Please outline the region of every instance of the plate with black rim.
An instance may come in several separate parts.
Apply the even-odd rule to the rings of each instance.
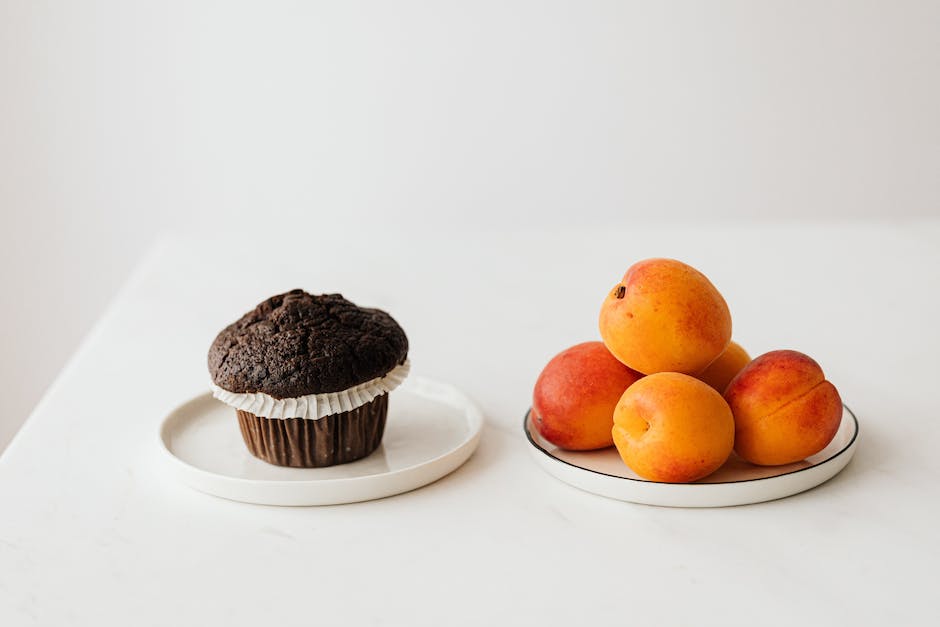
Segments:
[[[797,463],[773,467],[752,465],[734,455],[715,473],[694,483],[664,483],[642,479],[625,465],[614,447],[593,451],[570,451],[559,448],[542,438],[530,419],[531,410],[526,414],[523,426],[533,458],[547,472],[559,480],[586,491],[610,498],[642,504],[676,507],[718,507],[751,504],[783,498],[811,489],[831,479],[849,463],[857,446],[859,427],[857,418],[849,408],[843,405],[843,414],[839,429],[830,444],[817,454]]]

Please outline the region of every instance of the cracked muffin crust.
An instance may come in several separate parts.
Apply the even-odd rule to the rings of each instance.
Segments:
[[[223,389],[237,393],[261,392],[278,399],[341,391],[382,376],[407,360],[408,342],[404,331],[390,315],[382,310],[358,307],[338,294],[315,295],[296,289],[268,299],[221,331],[209,348],[208,365],[213,382]]]

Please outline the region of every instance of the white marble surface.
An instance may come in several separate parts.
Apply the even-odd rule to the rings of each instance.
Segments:
[[[160,239],[0,459],[0,625],[475,625],[488,624],[773,625],[936,624],[940,511],[937,402],[940,301],[940,221],[900,224],[667,228],[510,233],[348,233],[349,243],[334,245],[312,231],[294,232],[279,251],[229,242],[229,237],[171,237]],[[534,379],[551,354],[577,341],[596,338],[595,317],[603,295],[632,260],[655,255],[679,257],[703,269],[725,294],[735,319],[735,338],[754,353],[787,346],[817,357],[862,422],[860,449],[845,472],[815,490],[777,502],[728,509],[690,510],[638,506],[597,497],[557,482],[530,462],[520,428]],[[204,355],[216,331],[267,295],[294,287],[333,292],[389,309],[409,332],[414,372],[450,381],[479,401],[488,421],[480,449],[462,469],[425,489],[379,501],[323,508],[277,508],[228,502],[189,490],[157,472],[156,425],[175,404],[208,387]]]

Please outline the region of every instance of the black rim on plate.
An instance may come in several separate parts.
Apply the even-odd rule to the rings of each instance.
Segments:
[[[798,473],[814,469],[837,458],[851,448],[859,435],[859,426],[857,418],[854,413],[847,405],[843,404],[844,409],[852,419],[854,426],[854,433],[847,444],[830,457],[816,464],[782,473],[774,476],[713,483],[701,483],[693,482],[677,483],[661,482],[610,474],[577,465],[556,456],[535,441],[529,428],[531,408],[524,414],[523,429],[530,444],[547,457],[555,461],[587,472],[617,479],[642,483],[666,485],[689,485],[694,486],[723,485],[761,481]]]

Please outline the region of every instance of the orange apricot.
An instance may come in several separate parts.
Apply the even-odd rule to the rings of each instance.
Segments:
[[[722,394],[730,382],[751,360],[750,356],[738,343],[731,341],[726,349],[703,371],[695,376]]]
[[[820,451],[828,445],[838,431],[843,411],[841,399],[837,390],[826,378],[818,363],[805,354],[790,350],[778,350],[761,355],[748,364],[728,385],[725,395],[734,416],[735,426],[735,451],[744,459],[757,465],[782,465],[802,460]]]
[[[592,341],[573,346],[556,355],[545,367],[537,380],[534,391],[531,418],[536,428],[545,439],[562,448],[573,450],[588,450],[608,447],[613,444],[611,432],[614,408],[624,391],[642,376],[621,363],[607,349],[602,342]]]
[[[709,475],[724,464],[732,450],[734,439],[734,421],[729,406],[713,388],[693,377],[679,373],[657,373],[640,379],[624,392],[614,411],[613,439],[623,462],[641,477],[654,481],[676,483],[691,482]]]
[[[629,367],[645,374],[670,371],[691,374],[700,372],[724,351],[731,339],[731,317],[725,300],[705,275],[688,265],[672,259],[649,259],[635,264],[628,269],[623,278],[609,293],[601,308],[599,322],[601,336],[611,353]]]

